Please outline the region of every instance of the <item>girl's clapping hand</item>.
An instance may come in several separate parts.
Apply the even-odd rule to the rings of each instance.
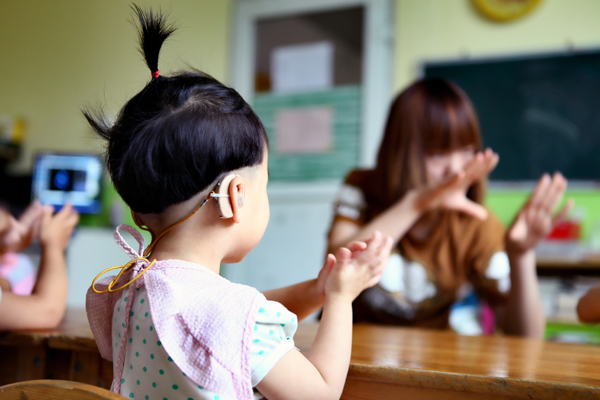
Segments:
[[[373,286],[379,281],[384,270],[391,251],[393,241],[391,237],[385,237],[377,231],[365,242],[354,242],[337,250],[335,255],[329,254],[318,279],[320,285],[326,296],[337,295],[347,296],[350,301],[354,300],[363,290]]]

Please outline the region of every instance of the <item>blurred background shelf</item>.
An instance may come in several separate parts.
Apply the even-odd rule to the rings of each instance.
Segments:
[[[570,277],[578,275],[579,276],[589,276],[591,277],[596,276],[600,277],[600,260],[596,259],[584,259],[576,261],[555,259],[556,260],[546,259],[537,259],[537,268],[538,276],[551,276]]]

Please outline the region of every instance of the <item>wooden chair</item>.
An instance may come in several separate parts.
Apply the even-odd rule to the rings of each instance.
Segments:
[[[9,384],[0,387],[0,399],[5,400],[40,400],[44,399],[53,400],[112,400],[116,399],[123,400],[125,397],[105,389],[87,384],[77,382],[60,380],[32,380]]]

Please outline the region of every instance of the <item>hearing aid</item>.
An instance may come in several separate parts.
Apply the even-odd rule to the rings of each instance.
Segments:
[[[224,219],[233,218],[233,211],[231,206],[228,192],[230,184],[234,178],[240,176],[236,174],[229,174],[219,181],[216,186],[214,192],[211,196],[215,199],[218,205],[220,213],[220,218]],[[245,191],[240,192],[238,195],[237,201],[240,208],[244,202]]]

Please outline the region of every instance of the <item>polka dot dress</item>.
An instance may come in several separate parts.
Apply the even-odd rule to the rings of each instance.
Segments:
[[[150,400],[159,399],[229,400],[196,384],[181,371],[169,356],[162,345],[154,327],[150,310],[147,293],[144,286],[137,289],[133,298],[129,298],[127,291],[124,291],[113,312],[112,339],[114,345],[113,354],[115,361],[118,357],[119,348],[123,336],[127,335],[124,367],[121,382],[121,394],[127,398]],[[278,302],[266,301],[260,306],[257,314],[250,349],[251,386],[259,383],[284,354],[294,347],[293,336],[297,327],[297,317]],[[125,313],[127,302],[134,301],[130,314],[129,333],[125,332]],[[263,399],[259,392],[254,390],[254,399]]]

